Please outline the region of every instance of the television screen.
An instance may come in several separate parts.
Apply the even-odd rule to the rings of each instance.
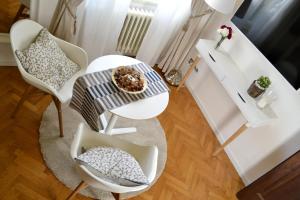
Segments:
[[[291,84],[296,89],[300,88],[300,0],[245,0],[231,21],[233,22],[266,57]]]

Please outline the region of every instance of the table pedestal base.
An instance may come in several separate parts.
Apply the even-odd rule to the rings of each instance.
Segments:
[[[112,114],[111,119],[110,117],[108,124],[106,119],[104,115],[103,113],[100,117],[100,121],[102,125],[103,129],[98,132],[109,135],[123,134],[136,132],[138,130],[134,127],[122,128],[112,128],[114,127],[116,122],[118,118],[118,116],[114,114]]]

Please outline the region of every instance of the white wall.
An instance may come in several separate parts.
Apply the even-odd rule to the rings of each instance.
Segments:
[[[290,85],[276,69],[256,48],[229,20],[226,24],[234,27],[234,32],[233,39],[229,41],[228,40],[223,43],[223,48],[230,53],[231,57],[245,74],[250,81],[255,79],[260,75],[266,75],[270,77],[272,81],[272,90],[278,94],[278,99],[272,106],[279,118],[275,123],[266,126],[254,129],[249,129],[226,148],[226,151],[238,172],[246,184],[249,184],[271,169],[294,153],[300,149],[300,97],[296,90]],[[199,66],[199,73],[194,72],[186,83],[201,109],[206,116],[219,141],[223,143],[245,120],[239,110],[227,94],[221,85],[214,76],[206,64],[202,62]],[[215,27],[216,24],[222,24],[222,20],[216,20],[215,24],[206,30],[205,38],[216,38]],[[201,134],[201,129],[198,133]]]
[[[31,13],[30,13],[32,17],[31,18],[39,23],[43,26],[47,28],[49,27],[51,20],[57,4],[58,0],[31,0],[31,8],[32,6]]]

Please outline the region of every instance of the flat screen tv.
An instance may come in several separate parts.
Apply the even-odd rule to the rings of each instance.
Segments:
[[[295,89],[300,89],[300,0],[245,0],[231,21],[233,22],[266,57],[288,81]]]

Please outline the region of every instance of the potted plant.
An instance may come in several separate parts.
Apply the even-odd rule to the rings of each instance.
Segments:
[[[271,83],[270,79],[266,76],[260,76],[257,80],[253,81],[253,82],[250,86],[247,91],[250,96],[254,98],[258,97],[259,96],[264,93],[267,88],[271,85]]]
[[[217,31],[220,35],[221,37],[217,44],[216,43],[215,49],[218,49],[222,43],[226,38],[229,40],[232,38],[232,32],[233,32],[231,27],[224,25],[222,25]]]

